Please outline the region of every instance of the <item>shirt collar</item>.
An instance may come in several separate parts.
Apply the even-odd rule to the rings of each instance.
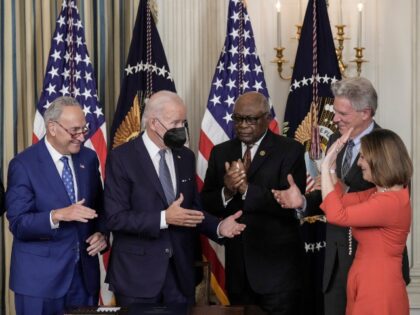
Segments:
[[[47,139],[47,136],[45,136],[44,139],[45,144],[48,151],[52,158],[55,163],[59,161],[61,161],[60,160],[62,156],[67,156],[71,161],[71,155],[64,155],[59,152],[51,145]]]
[[[259,146],[262,140],[265,136],[267,133],[267,129],[262,136],[254,143],[252,144],[252,148],[255,148]],[[241,142],[242,146],[242,148],[246,149],[247,145],[243,142]]]
[[[153,158],[158,155],[160,150],[161,150],[150,138],[148,135],[148,131],[147,130],[143,133],[142,137],[144,144],[150,156],[151,157]]]
[[[354,139],[353,137],[353,141],[356,147],[357,146],[361,143],[360,142],[362,137],[368,134],[373,130],[374,126],[374,121],[372,121],[370,125],[357,136]]]

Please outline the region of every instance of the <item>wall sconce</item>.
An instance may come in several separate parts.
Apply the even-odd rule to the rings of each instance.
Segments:
[[[351,38],[345,37],[345,27],[347,26],[342,23],[342,13],[341,0],[340,0],[338,14],[338,24],[335,26],[337,30],[337,36],[333,39],[337,40],[336,53],[339,67],[342,77],[347,77],[348,66],[344,61],[343,57],[344,43],[345,40],[349,40]],[[284,52],[286,48],[282,46],[281,35],[281,5],[280,0],[277,0],[276,6],[277,12],[277,47],[273,49],[276,51],[276,58],[271,62],[277,64],[277,68],[280,78],[284,80],[290,80],[292,76],[285,76],[283,73],[283,65],[290,62],[284,58]],[[358,12],[357,44],[357,47],[354,47],[355,53],[355,58],[349,62],[356,63],[357,76],[360,77],[362,70],[362,64],[368,62],[368,61],[364,59],[363,52],[365,49],[362,45],[362,21],[363,3],[359,3],[357,6]],[[302,25],[296,25],[296,35],[294,39],[300,40]],[[301,6],[300,1],[298,2],[299,8],[299,15]]]

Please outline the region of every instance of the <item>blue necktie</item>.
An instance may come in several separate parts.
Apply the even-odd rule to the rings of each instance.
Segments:
[[[169,205],[175,200],[175,195],[169,170],[165,157],[166,151],[165,149],[161,149],[159,152],[160,157],[159,166],[159,178],[163,189],[165,194],[166,199]]]
[[[352,163],[352,159],[354,143],[353,140],[349,140],[346,149],[345,156],[343,161],[341,174],[341,178],[344,178],[347,174],[350,168]]]
[[[68,157],[64,156],[63,155],[60,159],[63,163],[64,167],[63,168],[62,175],[62,179],[68,195],[72,204],[76,203],[74,184],[73,179],[73,175],[71,169],[69,165]]]

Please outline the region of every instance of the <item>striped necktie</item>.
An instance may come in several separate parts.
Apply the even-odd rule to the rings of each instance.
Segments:
[[[171,177],[167,163],[165,158],[166,150],[162,148],[159,152],[160,157],[159,166],[159,178],[163,189],[165,194],[166,199],[169,205],[175,200],[175,195],[172,182]]]
[[[251,150],[253,145],[251,144],[252,145],[247,145],[247,147],[243,157],[243,162],[245,171],[248,172],[251,162]]]
[[[347,174],[350,168],[352,163],[353,151],[354,144],[353,140],[349,140],[347,146],[346,145],[346,150],[342,166],[341,177],[342,178],[344,178]]]

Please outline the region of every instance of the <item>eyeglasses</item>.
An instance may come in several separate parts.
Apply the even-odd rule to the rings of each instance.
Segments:
[[[87,126],[74,128],[73,127],[71,131],[65,127],[57,121],[53,121],[56,123],[71,136],[72,139],[75,139],[81,135],[86,136],[89,132],[89,127]]]
[[[231,115],[233,116],[231,117],[235,124],[240,124],[244,122],[250,125],[256,125],[259,119],[267,115],[268,113],[269,112],[264,112],[266,113],[263,113],[259,116],[243,116],[235,114]]]
[[[183,127],[188,129],[188,120],[176,121],[170,123],[169,122],[170,126],[169,128],[164,124],[157,118],[155,118],[160,124],[162,126],[167,130],[169,129],[172,128],[179,128]]]

